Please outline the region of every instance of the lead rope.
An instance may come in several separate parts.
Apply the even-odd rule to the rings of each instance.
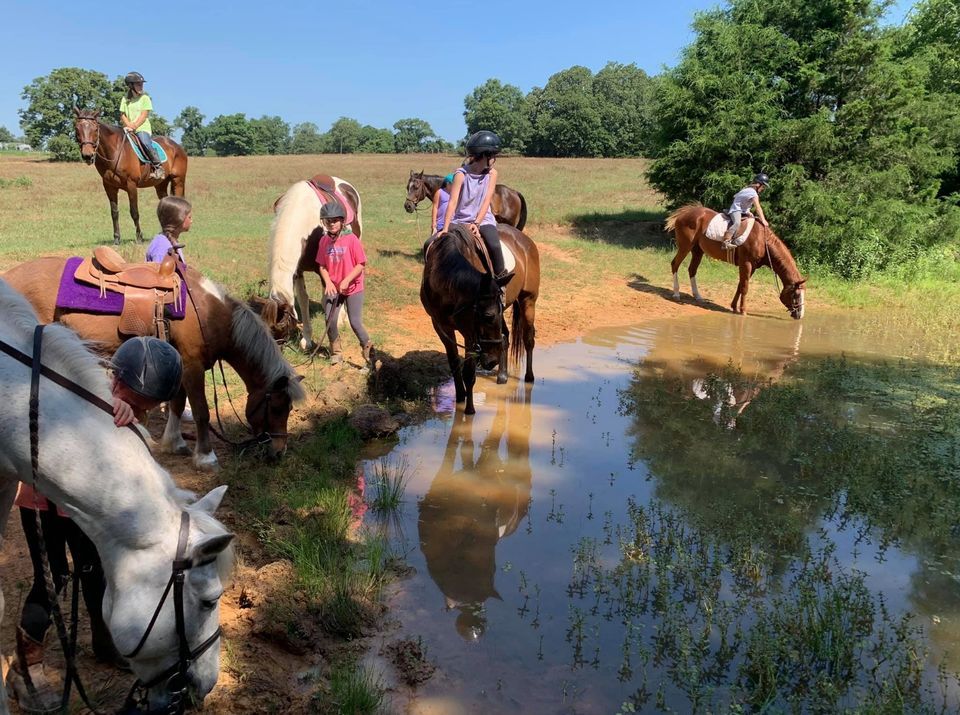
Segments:
[[[58,595],[50,565],[41,522],[41,511],[36,499],[34,505],[36,531],[50,610],[63,651],[67,669],[64,680],[64,688],[61,698],[61,712],[68,712],[70,692],[74,682],[84,703],[96,715],[100,713],[91,703],[81,682],[75,660],[77,629],[79,583],[77,574],[71,575],[75,580],[73,592],[74,600],[71,610],[73,620],[71,625],[72,641],[68,635],[59,604]],[[31,465],[33,484],[37,485],[39,478],[39,380],[41,372],[41,359],[43,324],[38,324],[34,329],[33,350],[33,363],[31,367],[31,382],[29,404],[29,424]],[[24,668],[28,690],[33,690],[32,695],[37,695],[29,676],[28,669]]]

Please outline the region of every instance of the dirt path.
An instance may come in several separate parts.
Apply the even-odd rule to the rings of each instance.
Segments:
[[[317,689],[317,666],[337,648],[364,649],[364,643],[334,644],[321,641],[308,653],[273,627],[267,615],[272,605],[263,584],[292,577],[287,565],[270,559],[253,534],[238,531],[239,561],[235,580],[224,596],[220,612],[224,633],[220,681],[205,703],[205,713],[303,713],[316,711],[308,698]],[[536,312],[537,347],[575,339],[594,328],[635,324],[650,320],[705,312],[688,297],[678,302],[672,299],[668,264],[655,280],[636,276],[622,266],[594,266],[571,272],[568,267],[580,259],[561,245],[572,236],[567,228],[540,226],[536,234],[543,262],[564,263],[562,283],[545,271]],[[6,595],[6,609],[0,645],[4,654],[14,653],[14,626],[31,577],[30,564],[17,513],[13,513],[0,556]],[[390,337],[383,350],[396,357],[416,351],[434,351],[436,364],[443,364],[438,340],[422,307],[415,305],[399,309],[389,316]],[[365,385],[358,371],[331,372],[331,368],[314,363],[313,368],[334,385],[305,405],[291,431],[308,431],[314,420],[359,400]],[[119,707],[132,678],[96,664],[89,653],[89,634],[82,614],[80,669],[89,688],[111,706]],[[187,457],[159,457],[179,485],[202,493],[221,483],[215,475],[196,473]],[[772,290],[751,293],[751,310],[773,312],[779,308]],[[729,287],[701,287],[705,295],[724,307],[731,297]],[[48,636],[49,663],[59,665],[52,631]],[[227,505],[219,515],[228,526],[236,524],[227,496]],[[151,424],[152,432],[160,434],[160,417]],[[682,292],[690,295],[684,270]]]

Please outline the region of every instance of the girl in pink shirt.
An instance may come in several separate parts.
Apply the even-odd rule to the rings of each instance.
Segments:
[[[344,209],[338,202],[331,202],[321,206],[321,221],[326,231],[320,241],[316,259],[325,287],[323,303],[327,333],[331,346],[331,364],[339,364],[343,362],[342,346],[337,325],[341,305],[346,304],[349,322],[361,345],[364,362],[373,367],[373,347],[362,321],[362,310],[364,295],[364,272],[366,257],[360,240],[352,233],[342,235],[345,217]]]

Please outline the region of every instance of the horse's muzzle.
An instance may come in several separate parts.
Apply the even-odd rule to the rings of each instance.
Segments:
[[[408,200],[404,202],[404,208],[407,213],[413,213],[415,209],[415,205],[410,201]]]

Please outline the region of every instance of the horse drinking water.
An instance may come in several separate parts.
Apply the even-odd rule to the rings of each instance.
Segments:
[[[165,150],[168,159],[163,164],[167,176],[160,180],[151,177],[151,167],[149,163],[141,163],[121,127],[99,121],[100,111],[81,110],[74,107],[76,138],[80,146],[81,156],[87,164],[94,164],[101,177],[104,190],[110,203],[114,244],[120,244],[118,192],[122,190],[127,192],[131,216],[136,228],[136,238],[138,242],[143,240],[139,219],[137,189],[154,186],[158,196],[162,198],[170,193],[176,196],[184,196],[188,160],[186,153],[180,145],[168,137],[158,136],[153,139]]]
[[[769,228],[756,223],[746,241],[728,255],[718,239],[707,237],[708,227],[718,213],[699,204],[690,204],[673,212],[666,221],[666,230],[674,233],[678,251],[671,262],[674,298],[680,298],[678,271],[687,255],[692,252],[693,256],[689,268],[692,293],[697,301],[702,301],[696,282],[697,269],[705,253],[717,260],[733,263],[739,267],[740,278],[737,290],[731,305],[732,311],[746,314],[745,303],[750,278],[757,268],[765,265],[771,267],[783,283],[779,298],[794,319],[802,319],[804,312],[804,294],[806,279],[802,277],[788,248]],[[721,240],[723,231],[722,227],[719,232]]]
[[[532,354],[535,343],[535,309],[540,283],[539,253],[533,241],[523,233],[501,223],[497,227],[505,255],[509,250],[516,262],[515,274],[505,288],[505,298],[501,304],[498,288],[475,240],[464,227],[456,227],[432,243],[425,256],[420,295],[421,301],[445,349],[453,377],[457,403],[466,402],[465,414],[474,414],[473,388],[475,383],[477,361],[486,370],[498,365],[497,384],[505,384],[508,378],[507,367],[509,333],[504,317],[504,306],[512,306],[512,337],[509,354],[518,362],[522,349],[526,352],[525,382],[533,382]],[[463,336],[465,355],[461,360],[456,337],[457,331]]]
[[[37,341],[37,319],[26,300],[0,279],[0,480],[0,528],[5,526],[19,480],[33,485],[65,511],[96,545],[107,580],[102,612],[118,650],[128,659],[144,693],[139,703],[151,712],[181,712],[188,699],[199,703],[217,682],[219,670],[219,603],[233,555],[228,547],[233,537],[213,516],[227,487],[218,487],[198,501],[187,500],[188,493],[178,490],[167,472],[158,465],[133,429],[117,429],[113,422],[109,384],[104,368],[72,331],[61,325],[47,326]],[[6,693],[0,679],[0,715],[8,712]]]

